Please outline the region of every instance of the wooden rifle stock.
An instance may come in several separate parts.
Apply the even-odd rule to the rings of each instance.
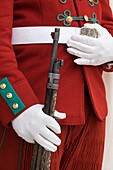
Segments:
[[[56,59],[58,44],[59,37],[60,31],[60,29],[56,28],[55,28],[55,32],[51,33],[53,40],[53,45],[51,59],[49,71],[48,78],[47,86],[46,91],[44,107],[43,109],[44,113],[53,117],[54,115],[55,108],[57,95],[58,85],[60,76],[59,74],[60,68],[61,68],[63,64],[63,60]],[[51,158],[51,152],[44,149],[43,147],[36,143],[34,147],[33,158],[32,156],[31,170],[50,170]]]

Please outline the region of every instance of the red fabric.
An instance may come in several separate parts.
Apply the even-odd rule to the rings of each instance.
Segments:
[[[12,86],[16,88],[17,93],[21,98],[26,106],[26,109],[32,105],[38,103],[40,103],[39,102],[36,96],[33,91],[24,75],[20,70],[18,67],[17,59],[13,50],[13,48],[11,44],[12,26],[13,22],[13,5],[14,1],[12,0],[10,1],[6,0],[3,2],[2,0],[0,3],[0,25],[0,80],[4,78],[5,77],[7,77],[10,82]],[[8,123],[15,118],[15,117],[4,100],[0,95],[0,123],[1,121],[3,125],[7,126]]]
[[[51,54],[51,45],[28,45],[16,46],[12,49],[11,42],[11,37],[12,27],[31,26],[53,26],[57,25],[59,26],[63,26],[63,22],[58,22],[56,16],[61,13],[63,13],[67,9],[71,11],[72,16],[83,16],[87,14],[90,17],[92,17],[92,13],[95,12],[100,23],[104,24],[109,30],[110,27],[110,32],[113,33],[113,25],[111,19],[111,10],[109,9],[107,0],[106,2],[100,1],[99,4],[94,6],[95,7],[90,7],[87,1],[75,1],[76,7],[72,1],[68,1],[64,6],[59,1],[57,2],[52,1],[51,3],[47,1],[43,3],[42,2],[33,0],[32,3],[27,0],[21,1],[13,0],[9,1],[5,0],[0,5],[0,44],[0,61],[1,65],[0,70],[0,79],[7,77],[10,81],[12,85],[22,80],[26,84],[22,87],[24,92],[23,94],[20,90],[18,95],[24,98],[22,103],[27,103],[27,108],[32,105],[36,103],[44,103],[45,89],[46,87],[47,75],[49,67],[49,58]],[[65,47],[62,45],[59,46],[58,58],[64,59],[64,66],[61,71],[61,75],[60,86],[58,96],[57,105],[56,109],[62,112],[67,112],[67,118],[60,123],[64,124],[82,124],[85,122],[83,106],[83,102],[84,80],[83,71],[81,66],[77,66],[73,61],[74,57],[66,52]],[[103,119],[107,114],[107,109],[105,97],[105,92],[101,76],[99,67],[92,67],[90,68],[85,66],[85,77],[92,97],[92,101],[96,101],[94,109],[99,119]],[[12,114],[7,105],[3,99],[1,99],[0,107],[3,111],[3,105],[6,109],[1,114],[5,115],[5,121],[1,115],[0,121],[5,125],[10,121],[15,118]],[[83,26],[84,21],[73,21],[71,26]],[[94,82],[94,84],[99,86],[98,97],[95,93],[92,82]],[[108,12],[104,15],[105,11],[102,12],[106,6]],[[27,100],[28,93],[32,100]],[[16,85],[16,90],[20,89],[19,83],[17,87]],[[107,26],[103,23],[107,22]],[[28,85],[27,81],[29,82],[30,86]],[[29,89],[32,87],[33,91]],[[106,106],[103,108],[99,106]],[[85,8],[81,8],[84,6],[85,4]],[[88,71],[90,69],[91,73]],[[100,79],[98,84],[98,79]],[[28,89],[26,94],[26,89]],[[53,8],[53,12],[51,11]],[[97,74],[97,78],[95,78]],[[100,103],[100,105],[96,104]]]
[[[101,25],[107,29],[111,34],[113,37],[113,26],[112,28],[113,22],[113,17],[111,9],[109,7],[109,3],[108,5],[109,0],[106,0],[102,1],[102,0],[101,1],[102,6],[104,6],[106,7],[102,9],[102,19],[103,17]],[[111,69],[107,69],[106,64],[102,64],[104,65],[102,67],[104,71],[109,72],[113,72],[113,66]]]
[[[85,125],[73,126],[61,126],[61,130],[62,132],[60,136],[60,137],[62,141],[61,145],[55,153],[52,153],[51,164],[51,170],[101,170],[102,166],[103,152],[104,148],[105,128],[105,121],[100,122],[95,115],[90,102],[88,98],[85,98],[85,103],[86,109],[85,107],[86,117],[86,123]]]
[[[74,0],[67,1],[67,4],[61,4],[59,0],[55,1],[45,0],[47,1],[34,0],[30,1],[26,0],[1,0],[0,5],[0,80],[7,76],[11,84],[26,106],[26,108],[36,103],[44,103],[45,92],[48,72],[49,68],[49,64],[51,53],[52,45],[21,45],[12,47],[11,43],[12,27],[43,26],[63,26],[63,23],[56,20],[57,14],[62,14],[67,9],[71,11],[72,16],[82,16],[87,15],[91,18],[94,11],[97,15],[97,19],[107,28],[113,36],[113,23],[111,19],[111,11],[106,0],[100,0],[98,5],[93,6],[95,7],[90,7],[87,0],[82,1]],[[77,66],[73,61],[75,57],[67,53],[64,45],[59,45],[58,52],[58,58],[64,59],[64,65],[61,70],[61,76],[56,109],[61,112],[66,112],[67,118],[59,123],[66,125],[80,125],[85,123],[84,102],[84,89],[85,79],[86,79],[90,94],[92,103],[96,114],[100,120],[103,120],[107,114],[107,108],[105,95],[105,91],[101,75],[102,73],[102,67],[95,67],[85,66],[84,68],[81,66]],[[5,140],[0,150],[0,169],[5,170],[7,169],[10,170],[18,169],[19,156],[21,140],[14,131],[11,126],[10,121],[15,118],[7,105],[1,96],[0,97],[0,142],[2,139],[4,126],[10,125],[6,132]],[[73,21],[71,26],[81,27],[84,23],[84,21]],[[25,143],[23,147],[22,158],[22,165],[21,169],[23,169],[25,157],[26,145]],[[32,155],[32,148],[26,152],[27,155]]]
[[[2,147],[0,149],[0,169],[3,170],[19,170],[19,166],[20,152],[21,144],[22,140],[13,130],[11,125],[9,125],[9,127],[6,131],[6,133]],[[32,144],[28,144],[28,143],[24,141],[22,147],[21,165],[21,170],[30,170],[31,162],[31,160],[33,152],[34,145]],[[3,135],[4,129],[4,127],[0,125],[0,143],[1,143]]]

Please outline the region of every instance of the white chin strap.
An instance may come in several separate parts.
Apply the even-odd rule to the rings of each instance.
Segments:
[[[69,39],[70,39],[72,35],[79,35],[80,33],[80,28],[74,27],[57,27],[59,26],[49,27],[45,26],[43,27],[37,26],[39,27],[19,27],[13,28],[12,33],[12,45],[30,44],[48,44],[53,43],[53,40],[51,36],[51,32],[54,32],[55,30],[55,28],[60,28],[60,34],[59,43],[62,44],[66,44]]]

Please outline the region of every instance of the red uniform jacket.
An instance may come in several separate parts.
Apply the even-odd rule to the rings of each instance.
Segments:
[[[107,28],[109,32],[113,35],[113,25],[112,14],[108,4],[108,0],[100,0],[98,4],[90,5],[88,0],[71,0],[63,4],[58,0],[50,1],[52,0],[41,1],[43,0],[34,0],[30,1],[26,0],[1,0],[0,5],[0,79],[1,81],[6,77],[13,88],[21,100],[25,107],[22,108],[18,113],[14,114],[7,103],[4,99],[1,91],[0,102],[0,142],[3,138],[4,126],[8,127],[4,140],[4,142],[0,150],[0,164],[2,170],[5,170],[7,165],[9,170],[18,169],[19,156],[21,140],[14,131],[11,126],[11,120],[12,120],[26,109],[31,106],[38,103],[44,104],[44,100],[47,78],[50,60],[52,45],[19,45],[12,47],[11,42],[12,31],[12,27],[44,26],[64,26],[62,22],[57,19],[58,14],[63,14],[65,10],[69,10],[71,12],[71,16],[75,17],[87,15],[88,17],[93,18],[92,14],[95,13],[97,18],[96,18],[103,27]],[[97,67],[95,66],[84,66],[84,67],[76,65],[73,61],[75,57],[67,53],[65,45],[59,45],[57,58],[64,59],[64,65],[60,72],[61,74],[60,85],[58,93],[57,104],[56,109],[61,112],[65,112],[67,114],[67,118],[61,122],[61,124],[74,125],[81,124],[85,124],[84,103],[84,94],[85,80],[89,90],[90,96],[95,113],[100,120],[102,120],[106,117],[107,113],[107,108],[104,85],[102,79],[102,66]],[[85,21],[72,21],[71,26],[74,27],[80,27],[84,25]],[[27,153],[27,148],[28,144],[24,143],[23,148],[23,154],[22,161],[24,160],[25,154],[25,149]],[[11,156],[7,155],[11,153]],[[5,166],[5,161],[7,163]],[[31,158],[31,155],[28,156]],[[14,102],[16,103],[16,99]]]

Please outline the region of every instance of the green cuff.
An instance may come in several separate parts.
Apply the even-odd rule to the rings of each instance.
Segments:
[[[6,102],[10,108],[14,115],[16,115],[25,108],[25,106],[22,101],[17,94],[8,80],[6,76],[5,78],[0,81],[0,93],[3,98]]]

